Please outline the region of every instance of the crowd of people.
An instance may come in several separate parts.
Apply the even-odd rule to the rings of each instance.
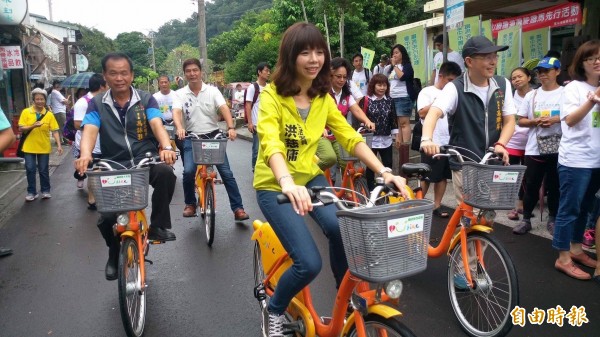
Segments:
[[[331,267],[338,286],[347,268],[334,205],[312,209],[307,187],[328,184],[322,171],[336,164],[342,168],[339,146],[357,158],[368,168],[366,176],[369,188],[373,188],[376,175],[393,184],[406,196],[406,179],[391,173],[393,145],[398,148],[400,165],[408,161],[412,134],[410,119],[414,112],[422,119],[421,159],[433,168],[422,184],[425,193],[433,183],[434,215],[444,218],[449,215],[440,207],[448,179],[452,179],[456,201],[463,200],[461,164],[452,159],[431,159],[443,144],[455,145],[466,158],[477,161],[492,146],[505,165],[526,165],[526,171],[517,203],[508,218],[519,221],[512,232],[523,235],[532,229],[531,220],[536,203],[547,195],[549,215],[545,224],[558,255],[554,268],[576,279],[600,281],[600,264],[584,252],[582,244],[600,249],[593,227],[598,220],[597,193],[600,181],[600,40],[588,41],[579,47],[568,69],[571,82],[558,83],[561,68],[560,55],[549,53],[533,69],[515,68],[508,79],[495,75],[498,53],[508,49],[478,35],[465,42],[461,54],[448,49],[447,62],[438,52],[431,78],[422,80],[431,84],[419,92],[414,83],[414,73],[406,47],[396,43],[372,70],[364,68],[362,54],[353,55],[352,62],[339,57],[332,58],[317,26],[297,22],[283,36],[271,83],[271,67],[264,62],[256,65],[256,81],[244,93],[239,90],[234,99],[243,106],[253,138],[251,166],[257,203],[295,263],[282,276],[269,304],[264,336],[283,336],[283,313],[294,295],[312,281],[321,269],[321,258],[303,217],[310,213],[329,240]],[[158,77],[159,91],[153,95],[133,87],[133,64],[128,55],[110,52],[102,60],[103,73],[91,76],[87,91],[78,92],[73,119],[77,132],[73,142],[77,187],[84,188],[85,172],[93,158],[101,157],[131,168],[149,152],[160,156],[163,164],[151,166],[149,183],[154,187],[149,235],[152,240],[175,241],[169,208],[177,182],[172,166],[177,156],[163,124],[173,124],[183,165],[184,217],[196,216],[197,206],[194,184],[195,167],[189,133],[212,137],[220,132],[218,122],[221,117],[227,125],[226,135],[233,141],[237,135],[233,116],[220,90],[202,82],[202,63],[196,58],[185,60],[181,66],[188,85],[172,91],[168,75]],[[28,182],[26,202],[39,198],[35,174],[39,171],[41,199],[51,198],[48,168],[51,132],[60,154],[64,143],[62,127],[70,98],[60,93],[60,83],[54,83],[51,93],[37,87],[31,92],[33,105],[23,110],[19,121]],[[216,166],[225,186],[235,222],[248,219],[239,189],[226,155],[224,163]],[[116,280],[119,241],[112,230],[114,214],[101,214],[97,225],[110,251],[105,271],[107,280]],[[352,126],[361,123],[375,134],[370,148]],[[0,146],[14,139],[0,118]],[[280,192],[288,196],[292,203],[280,205],[275,199]],[[434,38],[434,46],[442,52],[443,35]],[[88,209],[95,209],[94,193],[88,192]],[[580,267],[594,268],[592,276]]]

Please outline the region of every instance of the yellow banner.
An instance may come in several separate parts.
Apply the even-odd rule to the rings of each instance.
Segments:
[[[363,67],[369,69],[371,69],[372,64],[375,57],[375,51],[364,47],[361,47],[361,53],[363,56]]]
[[[509,46],[508,50],[502,52],[498,52],[497,74],[506,77],[510,76],[512,70],[520,66],[521,50],[521,30],[520,26],[514,26],[500,31],[498,34],[497,45],[504,45]]]

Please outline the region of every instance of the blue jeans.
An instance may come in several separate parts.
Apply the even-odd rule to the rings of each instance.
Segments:
[[[268,309],[272,313],[282,314],[290,303],[291,299],[314,279],[320,271],[322,266],[321,256],[302,216],[295,213],[291,204],[278,204],[275,197],[281,193],[273,191],[259,190],[257,194],[258,203],[265,217],[272,227],[286,250],[293,261],[292,267],[283,273],[273,296],[270,301]],[[348,268],[336,213],[337,208],[332,204],[327,206],[314,208],[309,214],[319,225],[329,240],[329,248],[330,262],[337,286],[339,286]],[[323,175],[318,175],[305,186],[326,186],[327,182]]]
[[[255,131],[253,134],[252,154],[252,172],[254,172],[254,170],[256,163],[258,154],[259,146],[259,138],[257,133],[256,130]]]
[[[50,184],[49,171],[49,154],[40,154],[24,153],[27,180],[28,184],[27,189],[27,193],[35,195],[37,193],[36,184],[36,169],[39,173],[40,179],[40,189],[42,193],[49,193],[51,188]]]
[[[399,97],[393,98],[393,101],[397,117],[410,117],[412,114],[412,110],[414,106],[414,102],[410,99],[411,98],[407,96],[405,97]]]
[[[190,205],[196,205],[195,184],[196,165],[193,160],[192,147],[191,140],[186,139],[184,143],[184,156],[186,159],[184,162],[183,185],[185,204]],[[242,199],[237,183],[230,168],[227,155],[225,155],[225,160],[223,164],[215,165],[219,173],[228,194],[230,204],[232,211],[235,211],[243,208]]]
[[[588,213],[592,208],[595,195],[600,186],[600,169],[578,168],[567,167],[559,164],[558,168],[560,188],[560,198],[558,212],[555,220],[554,235],[552,244],[555,249],[562,251],[570,251],[570,242],[577,243],[581,243],[587,221]]]

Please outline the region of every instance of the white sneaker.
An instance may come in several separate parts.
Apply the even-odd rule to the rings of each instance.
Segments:
[[[49,192],[45,192],[43,193],[42,194],[42,199],[49,199],[51,198],[51,194]]]
[[[36,200],[38,198],[39,194],[27,194],[25,198],[26,201],[28,202]]]
[[[263,334],[267,337],[285,337],[284,332],[284,326],[283,326],[286,321],[285,315],[279,315],[274,313],[268,312],[268,325],[267,329],[264,329]]]
[[[77,187],[78,189],[82,189],[84,186],[84,180],[77,180]]]

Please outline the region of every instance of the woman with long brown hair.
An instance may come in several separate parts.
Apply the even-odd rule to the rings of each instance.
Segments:
[[[391,169],[384,167],[364,142],[362,136],[352,129],[340,112],[329,93],[331,89],[330,74],[330,57],[327,46],[319,29],[310,23],[296,23],[287,29],[282,38],[276,70],[273,76],[273,82],[264,89],[260,97],[258,132],[260,141],[259,154],[255,169],[254,182],[259,206],[294,263],[281,277],[268,306],[268,320],[263,326],[265,337],[283,336],[284,313],[292,298],[315,278],[320,271],[322,263],[317,247],[303,218],[307,213],[318,223],[329,240],[330,263],[338,286],[348,268],[342,242],[335,206],[331,205],[313,209],[307,187],[326,186],[327,182],[317,164],[313,161],[317,148],[317,144],[326,126],[330,128],[339,143],[350,153],[357,157],[374,171],[382,175],[386,183],[393,183],[406,195],[405,179],[391,174]],[[292,200],[290,204],[279,205],[275,198],[282,193]]]

